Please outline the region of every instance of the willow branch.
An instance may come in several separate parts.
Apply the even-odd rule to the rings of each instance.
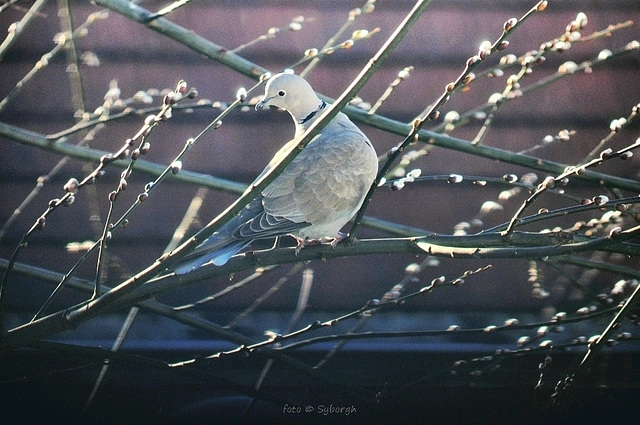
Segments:
[[[257,80],[262,75],[270,71],[253,63],[236,54],[232,53],[227,49],[210,41],[188,29],[162,18],[138,5],[127,0],[97,0],[96,3],[122,15],[131,20],[137,22],[178,42],[198,53],[221,63],[242,74]]]
[[[49,62],[59,54],[72,39],[83,36],[88,28],[95,23],[106,18],[108,14],[104,12],[95,12],[88,16],[86,21],[70,34],[64,34],[59,42],[51,51],[44,55],[42,57],[36,64],[13,88],[0,102],[0,112],[4,110],[11,100],[15,98],[32,78],[42,69],[48,66]]]
[[[599,262],[576,256],[571,256],[567,257],[560,257],[556,259],[550,259],[550,262],[574,265],[580,267],[599,270],[602,271],[627,276],[631,278],[640,279],[640,271],[635,269],[610,263],[611,262]]]
[[[34,17],[38,16],[40,9],[46,4],[47,0],[37,0],[29,9],[20,21],[8,31],[8,35],[0,45],[0,62],[1,62],[7,50],[16,42],[19,37],[32,21]],[[9,2],[1,6],[3,7],[19,1],[17,0],[13,2]]]
[[[390,332],[378,331],[374,331],[357,333],[335,334],[315,337],[281,346],[276,349],[278,351],[289,351],[299,349],[303,347],[324,342],[344,341],[365,339],[412,338],[419,338],[450,335],[454,334],[458,335],[481,334],[487,334],[487,327],[481,328],[461,328],[453,327],[445,329],[414,331],[394,331]],[[529,329],[537,329],[543,326],[558,326],[558,320],[550,320],[550,321],[519,324],[513,324],[509,322],[502,325],[490,327],[491,332],[510,332]],[[588,314],[562,319],[561,324],[579,323],[598,318],[612,313],[618,311],[618,306]]]
[[[638,285],[631,296],[624,302],[621,309],[611,321],[604,331],[593,343],[589,344],[587,352],[577,367],[561,381],[557,384],[555,393],[552,396],[552,401],[556,404],[565,393],[570,386],[574,385],[575,381],[581,379],[589,372],[589,368],[595,358],[602,350],[606,346],[608,341],[615,330],[618,329],[625,317],[632,313],[633,310],[640,300],[640,285]]]

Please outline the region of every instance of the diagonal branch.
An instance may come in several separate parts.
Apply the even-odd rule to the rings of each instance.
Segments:
[[[631,296],[624,302],[621,309],[611,321],[602,334],[600,334],[596,340],[588,346],[587,352],[579,364],[572,373],[568,374],[565,378],[557,383],[555,393],[551,395],[553,403],[560,403],[560,399],[566,396],[566,391],[589,372],[595,358],[607,344],[614,331],[619,328],[626,317],[630,315],[640,300],[640,285],[638,285]]]
[[[147,10],[135,3],[125,0],[97,0],[96,4],[101,5],[128,18],[133,21],[144,25],[186,46],[198,53],[215,60],[245,75],[257,80],[262,75],[268,72],[268,70],[257,65],[232,52],[225,48],[210,41],[179,25],[173,23],[163,18],[156,18],[156,14]]]

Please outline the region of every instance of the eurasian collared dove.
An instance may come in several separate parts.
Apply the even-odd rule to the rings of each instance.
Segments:
[[[377,155],[370,141],[345,114],[339,112],[266,189],[237,215],[197,247],[174,267],[175,274],[184,274],[210,261],[217,265],[223,265],[232,256],[255,240],[290,235],[297,240],[299,249],[307,243],[332,240],[333,245],[345,237],[339,231],[359,210],[368,191],[376,176],[378,166]],[[267,83],[264,97],[256,106],[256,110],[271,106],[287,110],[295,122],[295,138],[279,150],[258,178],[271,169],[294,145],[296,140],[318,117],[327,104],[319,99],[307,81],[293,74],[282,73],[274,76]]]

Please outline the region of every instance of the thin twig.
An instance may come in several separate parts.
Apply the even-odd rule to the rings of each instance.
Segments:
[[[402,296],[398,296],[391,301],[386,301],[382,302],[376,299],[372,299],[360,308],[344,315],[323,322],[317,321],[312,323],[296,331],[283,334],[272,334],[270,339],[254,344],[248,346],[244,345],[230,351],[220,352],[206,357],[207,360],[217,359],[225,356],[242,353],[249,353],[274,344],[279,344],[283,341],[296,338],[307,333],[321,328],[332,327],[344,321],[360,317],[364,314],[368,314],[381,309],[399,305],[409,299],[427,294],[438,288],[451,285],[457,285],[462,283],[467,277],[481,273],[491,268],[491,264],[477,269],[464,272],[460,277],[448,281],[443,277],[432,280],[430,284],[415,292]]]
[[[565,257],[560,257],[556,259],[550,259],[546,261],[572,265],[588,269],[594,269],[606,272],[618,274],[632,278],[640,279],[640,270],[632,269],[632,268],[614,264],[607,262],[595,261],[577,256],[569,256]]]
[[[396,302],[406,288],[407,285],[413,282],[417,279],[416,275],[427,265],[430,260],[428,257],[419,265],[410,265],[405,270],[405,274],[402,279],[389,290],[381,299],[380,303],[385,303]],[[316,370],[322,367],[341,349],[345,346],[348,340],[340,340],[314,367]],[[365,326],[372,316],[373,310],[364,315],[363,313],[358,322],[346,333],[349,334],[356,333]]]
[[[62,34],[58,44],[50,51],[44,55],[42,57],[36,64],[13,88],[0,102],[0,112],[5,109],[9,102],[15,98],[26,85],[41,69],[45,68],[54,57],[63,50],[66,44],[72,40],[76,39],[85,35],[88,28],[95,23],[108,17],[108,13],[104,11],[91,13],[86,21],[70,34]]]
[[[0,46],[0,62],[2,61],[5,54],[18,39],[24,30],[25,30],[35,17],[40,15],[40,9],[46,4],[47,0],[36,0],[19,22],[11,26],[8,31],[9,33]],[[6,9],[20,0],[12,0],[0,6],[0,13]]]
[[[302,276],[302,281],[297,304],[293,314],[284,333],[290,332],[296,325],[300,319],[306,308],[310,294],[311,288],[313,281],[313,269],[304,269]],[[258,391],[261,387],[266,377],[274,362],[274,358],[270,358],[266,362],[254,387]],[[251,400],[245,409],[245,413],[249,410],[256,399],[251,399]]]
[[[186,47],[213,60],[217,61],[242,74],[256,79],[268,72],[268,70],[237,55],[229,53],[227,49],[194,34],[187,29],[171,22],[159,18],[151,24],[150,28],[180,43]],[[483,146],[473,146],[468,141],[422,129],[419,133],[419,140],[441,147],[482,157],[551,173],[561,172],[566,166],[539,158],[526,156],[504,150]],[[354,120],[394,134],[405,136],[411,129],[411,125],[376,115],[371,116],[361,109],[346,105],[342,111]],[[151,14],[148,10],[124,0],[96,0],[96,2],[136,22],[145,24],[145,18]],[[605,186],[617,185],[635,192],[640,192],[640,184],[634,181],[588,171],[581,177],[596,182],[604,182]],[[631,42],[617,53],[622,54],[627,54],[637,49],[637,43]],[[332,104],[333,100],[321,95],[322,100]],[[546,2],[542,1],[535,6],[541,8],[546,7]],[[523,89],[523,94],[529,89],[533,90],[534,86]],[[568,74],[563,74],[555,78],[561,78]],[[0,122],[0,134],[3,126]],[[612,57],[616,55],[615,51]]]
[[[302,16],[296,16],[290,23],[283,27],[273,27],[268,30],[266,34],[261,35],[258,37],[237,47],[230,50],[230,52],[236,54],[243,50],[260,42],[270,39],[275,38],[280,32],[284,30],[295,31],[299,31],[302,27],[302,22],[311,21]]]
[[[542,264],[545,264],[567,280],[571,285],[574,288],[586,295],[592,300],[597,302],[605,306],[607,305],[607,301],[597,296],[599,295],[588,288],[588,287],[580,282],[579,279],[575,278],[568,273],[564,268],[557,264],[553,261],[547,261]],[[556,263],[563,264],[563,262],[559,261]]]
[[[377,111],[399,85],[408,78],[411,72],[415,68],[412,66],[407,66],[400,71],[397,76],[389,85],[385,91],[378,99],[369,110],[367,114],[371,115],[375,114]]]
[[[263,266],[350,255],[399,252],[426,253],[430,255],[459,258],[535,258],[567,255],[576,253],[610,248],[636,237],[640,234],[640,225],[608,236],[558,245],[559,239],[553,240],[555,236],[551,234],[524,234],[514,233],[510,241],[513,245],[521,236],[523,245],[504,249],[504,240],[499,234],[483,235],[472,235],[464,237],[429,236],[416,240],[400,239],[362,240],[357,244],[348,247],[340,244],[335,248],[320,245],[308,247],[300,252],[297,257],[293,254],[294,248],[287,248],[256,253],[248,256],[236,256],[223,266],[217,267],[204,267],[182,276],[167,275],[154,279],[151,285],[128,287],[129,282],[137,282],[134,277],[89,303],[88,307],[81,305],[40,319],[27,325],[23,325],[8,331],[3,342],[5,348],[19,346],[47,335],[52,335],[89,318],[108,308],[125,307],[147,298],[151,294],[158,294],[177,287],[211,277],[225,275],[254,266],[257,259]],[[436,245],[445,242],[449,244],[463,244],[472,248]],[[491,240],[496,248],[486,248]],[[541,243],[546,240],[546,245],[534,246]]]
[[[596,356],[600,353],[607,343],[612,334],[620,325],[625,318],[633,310],[640,300],[640,285],[637,285],[633,293],[622,305],[619,311],[604,331],[593,343],[589,344],[587,352],[579,364],[572,373],[568,374],[563,380],[557,383],[554,394],[551,396],[554,403],[560,403],[560,399],[566,394],[566,391],[587,373]]]
[[[334,45],[336,41],[346,30],[350,28],[361,15],[373,12],[375,6],[374,4],[375,0],[369,0],[360,8],[352,9],[349,13],[348,18],[338,31],[326,41],[324,46],[319,51],[326,51]],[[304,78],[311,72],[320,61],[321,57],[314,57],[308,65],[301,71],[299,75]]]
[[[228,285],[220,291],[191,303],[174,307],[174,311],[182,311],[197,307],[214,301],[233,292],[234,291],[254,281],[258,278],[263,276],[266,273],[274,269],[277,266],[268,266],[270,267],[259,268],[250,275],[234,284]]]
[[[44,313],[57,294],[79,266],[85,261],[93,250],[98,248],[99,252],[96,267],[96,274],[94,298],[100,293],[99,287],[102,277],[102,269],[106,240],[113,230],[126,223],[127,218],[146,197],[153,188],[153,184],[145,186],[145,192],[137,197],[135,202],[115,224],[111,223],[111,218],[114,202],[118,194],[127,187],[127,179],[140,154],[144,151],[147,136],[161,121],[167,117],[174,102],[165,101],[162,109],[154,116],[148,117],[143,126],[131,139],[127,139],[123,145],[116,153],[103,155],[97,168],[92,171],[80,182],[72,178],[65,186],[65,194],[62,198],[50,202],[49,207],[36,223],[40,223],[40,227],[31,229],[38,230],[44,227],[46,217],[56,208],[60,205],[68,205],[79,189],[91,184],[96,178],[100,176],[106,166],[118,158],[123,158],[131,155],[130,160],[122,174],[117,190],[110,193],[109,198],[110,203],[109,212],[99,238],[85,253],[67,273],[33,318],[32,322]],[[30,230],[24,236],[17,248],[21,248],[34,231]],[[167,169],[157,177],[156,182],[161,181],[168,173]],[[4,288],[10,268],[5,274],[0,290]],[[133,152],[129,153],[136,140],[140,140],[139,145]],[[176,94],[184,84],[179,82]],[[13,255],[17,257],[20,249],[16,249]],[[178,98],[177,94],[173,97]]]
[[[176,229],[172,238],[165,250],[165,252],[169,251],[177,246],[187,228],[188,228],[195,217],[207,190],[206,188],[200,188],[191,203],[181,223]],[[133,306],[130,310],[122,326],[119,334],[111,350],[118,351],[122,343],[126,337],[139,310],[139,307]],[[85,405],[85,412],[98,390],[109,368],[108,361],[102,368],[91,393]]]
[[[4,4],[0,5],[0,13],[4,12],[7,9],[19,2],[21,0],[6,0],[6,2]]]
[[[529,93],[547,86],[570,76],[575,75],[579,72],[588,70],[597,65],[601,64],[621,55],[626,54],[634,50],[632,43],[611,52],[602,51],[596,58],[583,62],[569,72],[563,68],[551,75],[543,78],[534,83],[519,89],[516,95],[509,95],[500,97],[501,106],[513,100],[519,99]],[[532,55],[538,52],[529,52],[518,57],[514,55],[507,55],[502,57],[499,66],[482,71],[477,72],[471,83],[477,81],[481,78],[501,72],[511,66],[528,63],[532,66],[542,61],[542,56],[536,56],[536,60]],[[453,124],[456,128],[469,123],[477,121],[478,116],[483,116],[487,110],[491,110],[494,106],[494,103],[487,102],[460,114]],[[451,123],[444,122],[433,128],[433,132],[444,132]],[[596,33],[601,35],[591,38],[587,37],[583,37],[577,41],[585,41],[604,36],[604,30]],[[614,25],[614,29],[620,29],[628,27],[627,23]],[[553,46],[554,40],[542,44],[544,46]]]
[[[290,278],[298,273],[304,267],[304,263],[297,263],[288,271],[286,275],[277,280],[275,284],[271,285],[267,291],[255,300],[252,303],[252,304],[236,316],[225,328],[231,329],[237,326],[241,321],[245,319],[254,311],[268,299],[283,287],[283,285],[290,281]],[[239,285],[230,285],[222,291],[225,295],[231,290],[236,289]],[[271,270],[271,267],[267,269]],[[244,284],[243,280],[242,284]]]
[[[514,233],[510,240],[510,247],[504,248],[504,240],[498,233],[461,236],[430,235],[417,238],[360,240],[358,244],[349,247],[338,244],[335,249],[330,246],[311,246],[301,252],[296,256],[293,248],[248,253],[233,258],[223,266],[202,267],[178,278],[172,275],[167,275],[152,279],[149,284],[137,289],[114,305],[126,306],[149,297],[196,282],[218,276],[225,276],[253,267],[257,264],[270,265],[357,255],[400,253],[423,253],[452,258],[530,258],[555,257],[596,250],[624,251],[624,243],[638,234],[640,230],[636,228],[610,237],[590,238],[579,235],[573,235],[568,240],[563,232],[558,233],[538,234]]]
[[[139,307],[132,307],[129,312],[111,349],[112,352],[117,352],[124,341],[129,330],[139,310]],[[109,368],[110,363],[109,359],[105,359],[105,363],[102,367],[91,392],[84,406],[84,411],[86,411],[89,407],[96,395],[98,390],[100,387]]]
[[[594,167],[607,160],[618,158],[627,159],[628,153],[640,146],[640,137],[636,142],[615,152],[610,149],[602,152],[599,157],[588,162],[575,166],[568,167],[560,174],[555,177],[548,176],[536,189],[531,196],[527,198],[513,216],[507,228],[504,230],[503,235],[508,236],[512,233],[515,228],[519,223],[520,217],[524,212],[526,208],[530,206],[537,198],[549,189],[553,187],[556,183],[564,180],[575,174],[578,175],[584,172],[587,168]],[[636,114],[640,108],[640,105],[636,105],[633,108],[632,116]],[[602,204],[607,202],[598,202]]]
[[[200,209],[210,189],[206,188],[200,187],[196,192],[180,223],[174,232],[170,242],[165,249],[165,252],[169,252],[177,247],[184,238],[190,228],[196,220]]]
[[[136,108],[128,106],[123,110],[119,112],[115,112],[115,108],[112,110],[107,110],[107,113],[97,114],[90,115],[69,128],[55,133],[46,135],[46,139],[58,142],[62,142],[66,138],[71,135],[84,129],[134,116],[140,116],[145,117],[151,114],[156,114],[162,109],[162,105],[143,108]],[[210,109],[217,104],[210,101],[202,100],[195,103],[182,103],[173,106],[173,111],[191,111],[197,109]],[[122,100],[122,104],[127,105],[133,102],[133,98]]]
[[[501,325],[491,325],[481,328],[461,328],[454,325],[446,329],[427,330],[415,331],[398,331],[388,332],[380,331],[356,333],[349,333],[328,335],[310,338],[281,346],[276,349],[278,351],[286,352],[307,346],[326,342],[359,340],[366,339],[411,338],[432,337],[436,336],[453,335],[486,334],[490,332],[511,332],[528,329],[536,329],[546,326],[556,326],[560,324],[580,323],[598,318],[614,313],[620,309],[615,307],[587,314],[564,318],[562,321],[552,320],[540,322],[526,323],[521,323],[509,321]]]
[[[238,99],[220,114],[195,138],[188,139],[181,150],[169,166],[165,167],[154,180],[146,185],[143,192],[138,195],[135,202],[114,223],[110,221],[113,203],[119,194],[127,185],[126,180],[138,161],[138,156],[148,149],[146,139],[153,128],[167,116],[174,105],[184,99],[190,97],[188,92],[185,97],[181,92],[186,90],[186,83],[181,81],[171,97],[165,97],[163,108],[155,115],[147,117],[145,124],[134,137],[126,141],[125,147],[131,146],[135,140],[141,139],[139,146],[132,152],[130,162],[122,173],[120,183],[117,190],[110,193],[109,197],[110,203],[109,213],[101,236],[84,254],[68,272],[49,298],[35,316],[34,320],[40,316],[56,294],[95,248],[99,248],[99,256],[97,264],[96,290],[94,294],[94,298],[99,292],[101,273],[102,255],[107,236],[111,237],[112,232],[127,225],[129,216],[144,202],[160,183],[169,176],[178,174],[181,169],[181,160],[184,155],[197,144],[207,132],[218,127],[218,123],[232,110],[242,102]]]
[[[561,173],[568,165],[492,147],[481,145],[472,145],[469,141],[423,129],[418,132],[418,140],[432,145],[489,159],[521,166],[534,170],[543,171],[549,173]],[[82,149],[76,149],[72,146],[60,141],[54,144],[48,142],[43,136],[14,127],[0,122],[0,135],[9,139],[41,148],[46,150],[73,156],[75,158],[97,161],[104,152]],[[361,109],[346,105],[343,111],[353,119],[384,131],[404,136],[411,130],[411,125],[377,115],[370,115]],[[246,186],[234,182],[190,172],[186,172],[174,177],[181,181],[188,181],[199,185],[226,190],[236,193],[241,193]],[[640,192],[640,183],[633,180],[587,170],[585,173],[575,177],[612,187],[617,187],[635,192]],[[549,83],[572,74],[564,73],[557,73],[521,90],[525,94]],[[142,171],[152,174],[158,174],[164,167],[142,161],[138,161]],[[618,55],[627,54],[638,48],[631,42],[630,44],[612,53],[612,57]],[[606,58],[599,59],[585,63],[584,67],[609,60]],[[330,104],[335,101],[324,96],[320,96]],[[491,104],[485,104],[482,108],[490,108]],[[582,65],[578,65],[578,70],[582,69]]]
[[[532,70],[532,66],[542,59],[544,54],[554,49],[559,49],[560,42],[564,46],[570,46],[569,41],[573,33],[581,29],[586,23],[586,19],[581,19],[578,21],[575,19],[562,36],[552,41],[543,44],[540,50],[528,55],[520,62],[521,66],[519,71],[515,74],[511,75],[507,80],[507,84],[502,92],[495,99],[490,111],[472,143],[477,144],[481,143],[486,135],[502,103],[502,101],[512,95],[520,98],[521,93],[519,90],[520,84],[520,80]],[[505,23],[505,33],[513,30],[516,25],[510,25],[514,20],[510,20]],[[536,11],[536,7],[527,12],[530,14]]]
[[[594,159],[595,155],[599,153],[605,145],[611,141],[615,135],[619,133],[622,129],[629,125],[636,117],[640,111],[640,104],[638,104],[632,110],[629,116],[625,118],[620,118],[612,121],[610,125],[610,133],[599,142],[587,155],[581,162],[580,164],[584,164]]]
[[[46,183],[50,181],[67,163],[72,158],[69,156],[65,156],[45,175],[38,177],[36,184],[29,194],[25,198],[22,202],[19,207],[16,208],[8,220],[4,223],[0,229],[0,241],[2,238],[17,218],[30,204],[39,193]],[[90,131],[86,135],[80,142],[74,146],[80,147],[85,146],[95,136],[96,132],[102,130],[103,126],[97,125]]]
[[[578,205],[574,205],[567,207],[537,213],[529,216],[519,218],[518,224],[521,226],[548,219],[558,217],[563,217],[571,214],[593,210],[598,210],[603,208],[614,208],[628,204],[640,203],[640,197],[636,196],[611,200],[602,206],[594,202],[588,202]],[[504,231],[508,228],[509,223],[504,223],[487,229],[483,229],[483,232],[490,233]]]

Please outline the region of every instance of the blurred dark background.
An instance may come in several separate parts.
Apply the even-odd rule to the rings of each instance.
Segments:
[[[284,421],[302,418],[282,413],[283,400],[294,400],[302,406],[355,406],[358,413],[317,417],[356,420],[371,416],[392,421],[403,415],[443,421],[537,419],[555,385],[581,358],[585,349],[485,359],[499,349],[515,349],[520,335],[536,335],[535,330],[508,333],[350,341],[322,370],[329,382],[318,381],[277,362],[263,385],[276,400],[261,399],[248,409],[248,417],[266,415]],[[82,411],[103,363],[100,352],[42,344],[2,354],[3,407],[32,418],[58,421],[65,417],[95,423],[189,422],[212,423],[215,415],[240,416],[267,358],[259,356],[221,360],[191,373],[156,368],[125,353],[172,361],[234,348],[233,343],[141,310],[122,346],[123,357],[115,357],[88,410]],[[534,297],[527,260],[475,260],[441,259],[426,267],[407,291],[414,291],[442,274],[450,279],[491,263],[493,267],[456,288],[446,288],[373,315],[362,330],[398,331],[486,327],[516,317],[522,323],[544,322],[563,310],[572,313],[595,302],[549,268],[544,271],[546,298]],[[640,100],[640,56],[632,52],[533,92],[502,107],[484,144],[518,153],[565,129],[576,132],[569,140],[534,151],[534,155],[569,165],[580,161],[609,131],[609,121],[627,115]],[[107,19],[93,24],[77,42],[84,108],[90,112],[103,105],[105,93],[117,83],[121,100],[140,92],[173,88],[180,78],[198,90],[200,99],[230,103],[239,87],[250,87],[254,81],[112,11]],[[523,15],[535,1],[439,1],[434,2],[398,48],[360,93],[364,102],[374,103],[403,67],[414,66],[411,77],[400,85],[377,113],[409,123],[455,79],[483,40],[496,40],[506,19]],[[365,1],[192,1],[166,18],[230,50],[276,27],[286,27],[297,15],[305,18],[299,31],[282,30],[275,37],[245,48],[239,54],[267,69],[279,70],[298,60],[306,49],[320,46],[343,25],[350,11]],[[236,109],[183,160],[185,169],[249,184],[294,131],[289,115],[275,111],[262,112]],[[405,266],[425,259],[410,255],[380,255],[311,262],[314,278],[307,308],[297,327],[352,311],[383,295],[405,276]],[[366,215],[450,235],[458,223],[476,219],[485,200],[497,200],[505,186],[450,185],[442,180],[407,186],[403,191],[379,190]],[[106,285],[113,285],[147,266],[164,251],[198,188],[169,179],[131,218],[128,228],[113,235]],[[113,167],[96,185],[79,194],[73,206],[54,212],[17,261],[64,274],[80,257],[68,244],[95,239],[107,210],[107,194],[116,187],[121,172]],[[639,408],[627,402],[638,393],[638,344],[628,343],[608,351],[586,384],[576,389],[568,408],[552,411],[555,419],[588,420],[603,412],[614,418]],[[0,114],[1,122],[47,136],[75,125],[69,67],[62,52],[33,78]],[[378,1],[374,13],[362,15],[350,30],[381,28],[378,34],[323,59],[308,79],[318,93],[337,98],[406,15],[413,1]],[[510,37],[508,52],[519,56],[560,35],[579,11],[590,19],[583,36],[640,16],[637,0],[551,2],[546,12],[535,15]],[[62,156],[2,138],[0,144],[0,225],[5,223],[42,176],[53,168]],[[59,2],[48,2],[0,62],[0,97],[4,97],[54,44],[53,39],[60,31]],[[195,136],[220,112],[216,108],[196,108],[190,113],[179,112],[153,132],[148,160],[167,165],[189,137]],[[423,175],[458,174],[493,177],[511,173],[521,176],[531,170],[436,147],[415,163]],[[284,331],[296,306],[302,277],[299,272],[234,329],[258,341],[266,331]],[[87,172],[83,161],[71,159],[1,236],[0,257],[8,259],[17,243],[70,177],[82,178]],[[195,309],[193,314],[225,326],[292,269],[286,264],[220,300]],[[553,53],[524,83],[553,74],[562,62],[592,60],[603,49],[617,50],[638,37],[637,25],[592,41],[576,43],[565,53]],[[5,299],[10,327],[29,319],[52,291],[53,283],[16,275],[10,279]],[[52,342],[110,349],[128,311],[124,311],[98,318],[56,337]],[[113,152],[142,125],[143,115],[111,121],[88,143],[92,148]],[[464,111],[485,103],[492,93],[502,90],[509,72],[502,77],[478,81],[468,92],[455,94],[442,111]],[[201,282],[155,298],[171,306],[189,303],[227,287],[229,277]],[[209,190],[190,234],[210,220],[236,198],[235,194]],[[570,268],[565,270],[595,294],[609,292],[620,276]],[[560,345],[601,332],[612,316],[603,316],[551,336]],[[508,221],[526,195],[522,192],[485,217],[473,232]],[[359,123],[382,155],[403,138]],[[604,165],[597,170],[632,179],[638,178],[638,158]],[[0,35],[24,15],[31,2],[20,2],[0,13]],[[152,178],[134,172],[120,204],[121,212]],[[301,349],[297,360],[315,365],[334,344],[322,343]],[[101,8],[88,2],[69,1],[75,27]],[[49,312],[87,299],[87,292],[63,290]],[[612,148],[626,146],[637,138],[637,122],[614,139]],[[592,184],[575,183],[571,194],[590,197],[600,193]],[[544,197],[536,207],[556,208],[572,204],[564,198]],[[554,358],[539,390],[534,390],[541,375],[538,365],[549,354]],[[453,131],[455,137],[471,140],[480,126],[472,125]],[[92,280],[96,261],[87,261],[77,276]],[[485,358],[455,374],[453,362]],[[389,234],[364,227],[359,237],[383,237]],[[167,4],[147,0],[139,5],[154,12]],[[569,226],[581,217],[573,216],[544,226]],[[348,332],[351,323],[325,333]],[[76,144],[81,138],[77,133],[65,141]],[[603,253],[598,260],[620,261]]]

